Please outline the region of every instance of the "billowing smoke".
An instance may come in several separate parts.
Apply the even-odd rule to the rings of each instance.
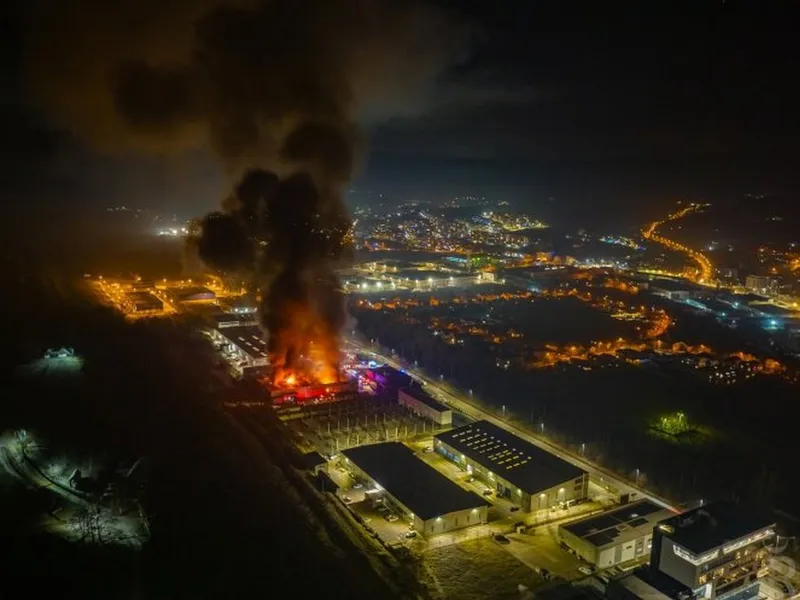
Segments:
[[[342,188],[351,178],[361,153],[360,121],[418,109],[438,73],[459,56],[468,32],[440,11],[404,0],[231,0],[220,3],[203,0],[73,0],[38,3],[32,14],[31,87],[52,116],[105,151],[166,152],[198,147],[210,148],[237,184],[221,210],[205,216],[193,241],[204,263],[216,269],[247,275],[261,295],[261,317],[269,333],[272,362],[279,368],[296,368],[306,359],[325,365],[324,380],[334,378],[338,336],[345,314],[335,270],[343,261],[350,222],[341,197]]]
[[[259,168],[246,173],[236,188],[229,212],[213,212],[202,220],[200,233],[195,240],[199,255],[206,264],[225,271],[243,273],[252,277],[261,292],[260,315],[269,333],[269,354],[278,379],[294,372],[306,373],[321,381],[333,381],[337,379],[338,336],[345,317],[343,300],[334,269],[340,264],[346,249],[345,241],[350,222],[338,193],[322,193],[308,173],[299,173],[280,179],[273,173]]]

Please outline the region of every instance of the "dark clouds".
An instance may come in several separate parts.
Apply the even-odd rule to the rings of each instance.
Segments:
[[[90,0],[71,2],[42,2],[31,11],[29,79],[36,98],[56,121],[104,150],[135,149],[160,152],[208,145],[231,167],[240,169],[258,165],[276,167],[286,162],[320,162],[309,153],[331,152],[325,163],[339,173],[327,173],[346,181],[358,155],[356,125],[362,117],[377,119],[422,101],[440,71],[459,58],[470,31],[444,12],[413,3],[373,0],[284,0],[211,2],[131,0],[115,3]],[[291,144],[283,145],[291,133]]]

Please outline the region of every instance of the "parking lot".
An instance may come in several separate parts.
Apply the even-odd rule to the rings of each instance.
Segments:
[[[329,474],[339,487],[338,495],[349,507],[352,511],[359,515],[366,526],[373,530],[387,543],[395,543],[399,542],[409,545],[413,544],[420,538],[406,537],[411,530],[410,523],[395,514],[396,520],[389,520],[394,512],[385,508],[373,506],[372,501],[364,496],[367,489],[363,482],[358,480],[338,461],[332,461],[329,465]]]

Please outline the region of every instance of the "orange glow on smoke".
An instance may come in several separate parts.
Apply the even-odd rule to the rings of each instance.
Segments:
[[[333,331],[327,324],[310,306],[297,304],[284,307],[284,328],[269,332],[274,350],[270,355],[270,361],[273,368],[273,384],[282,387],[293,387],[317,383],[322,384],[334,383],[340,380],[339,366],[340,361],[338,331]]]

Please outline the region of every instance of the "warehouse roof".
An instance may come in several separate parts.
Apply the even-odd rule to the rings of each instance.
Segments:
[[[487,502],[476,494],[466,491],[414,455],[413,451],[399,442],[388,442],[352,448],[342,451],[344,455],[411,512],[422,519],[426,520],[458,511],[486,506]]]
[[[673,529],[667,534],[670,539],[697,555],[705,553],[729,542],[734,541],[771,526],[775,526],[775,520],[759,511],[729,502],[720,501],[712,503],[662,521],[658,526],[663,530]]]
[[[254,358],[260,358],[267,357],[268,344],[265,338],[263,330],[257,325],[250,325],[246,326],[238,326],[221,328],[217,331],[244,352]]]
[[[400,391],[433,409],[439,412],[444,412],[452,409],[446,406],[432,397],[423,389],[419,387],[404,387]]]
[[[436,435],[435,438],[448,445],[490,471],[530,494],[551,488],[562,483],[575,479],[585,474],[583,470],[547,452],[488,421],[479,421],[474,423]]]
[[[672,512],[647,500],[641,500],[597,515],[578,520],[561,526],[561,528],[599,548],[636,538],[651,532],[654,525]]]

